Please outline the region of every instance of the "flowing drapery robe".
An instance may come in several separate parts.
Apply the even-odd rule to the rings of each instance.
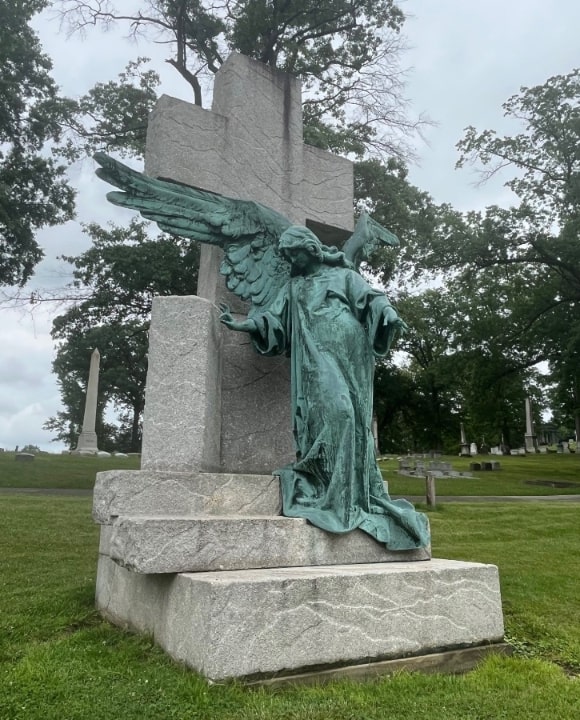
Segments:
[[[358,273],[347,268],[322,266],[312,275],[293,276],[266,311],[252,314],[257,329],[251,335],[255,349],[264,355],[290,354],[293,427],[297,456],[296,462],[275,472],[281,479],[284,516],[305,518],[322,529],[336,533],[345,533],[359,527],[392,550],[401,550],[423,547],[430,543],[427,519],[405,500],[392,500],[386,492],[376,460],[372,429],[374,357],[388,353],[396,329],[386,321],[386,314],[393,310],[384,294],[370,287]]]

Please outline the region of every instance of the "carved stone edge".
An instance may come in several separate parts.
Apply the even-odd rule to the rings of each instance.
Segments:
[[[428,654],[332,668],[323,668],[305,673],[290,674],[259,678],[239,678],[244,685],[274,687],[292,685],[316,685],[342,679],[357,681],[372,681],[379,677],[391,675],[403,671],[408,672],[458,674],[466,673],[474,669],[489,656],[495,655],[510,656],[513,652],[512,646],[503,642],[492,643],[442,651]]]

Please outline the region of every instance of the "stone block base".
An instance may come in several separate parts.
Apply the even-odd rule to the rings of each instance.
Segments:
[[[120,517],[101,529],[101,551],[126,568],[138,573],[153,574],[321,565],[337,565],[430,560],[430,547],[404,551],[391,551],[359,529],[347,534],[330,534],[312,525],[304,519],[282,517],[243,516],[149,517]]]
[[[142,575],[128,571],[104,555],[100,555],[97,584],[97,606],[101,613],[118,625],[151,635],[171,657],[193,668],[210,680],[219,681],[231,678],[255,678],[363,663],[497,642],[504,636],[498,573],[496,566],[437,559],[422,563],[413,562],[192,573],[173,575]]]

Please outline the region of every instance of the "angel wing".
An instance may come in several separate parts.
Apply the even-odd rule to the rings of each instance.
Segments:
[[[362,261],[368,260],[374,251],[385,245],[395,247],[399,246],[399,240],[394,234],[375,221],[363,210],[363,211],[357,222],[354,232],[344,245],[343,251],[347,259],[351,261],[358,272]]]
[[[244,300],[250,300],[255,309],[267,306],[290,276],[290,265],[277,251],[278,238],[292,224],[283,215],[259,203],[234,199],[172,181],[152,178],[134,170],[103,153],[98,153],[93,157],[101,167],[96,172],[101,179],[122,190],[108,193],[106,198],[114,204],[139,211],[144,217],[157,223],[162,230],[175,235],[222,247],[226,253],[219,271],[225,276],[227,287]]]

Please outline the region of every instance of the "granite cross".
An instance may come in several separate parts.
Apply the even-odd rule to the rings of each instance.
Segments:
[[[161,97],[149,120],[145,171],[150,175],[174,180],[231,197],[257,201],[282,213],[296,224],[307,224],[325,241],[341,242],[353,226],[353,171],[351,162],[303,143],[301,87],[298,80],[236,53],[229,57],[216,76],[211,112],[168,96]],[[192,430],[193,412],[182,397],[176,399],[187,409],[177,414],[167,408],[168,400],[154,390],[156,368],[151,368],[147,384],[147,401],[156,405],[154,421],[146,407],[144,426],[144,465],[155,456],[155,469],[194,469],[229,472],[269,473],[293,458],[289,403],[289,372],[286,358],[261,358],[252,351],[246,338],[230,333],[216,341],[208,330],[207,342],[217,343],[191,392],[205,398],[195,411],[205,417]],[[245,312],[236,297],[228,293],[219,274],[220,249],[203,246],[197,295],[213,304],[226,300],[234,311]],[[179,444],[188,441],[192,431],[202,437],[200,452],[190,458]],[[181,318],[185,314],[166,303],[166,310],[154,309],[153,315],[170,331],[160,317],[177,311]],[[163,444],[180,458],[174,463],[159,462]],[[159,383],[168,386],[167,364],[159,355]],[[166,348],[182,339],[157,338]],[[149,364],[157,357],[152,347]],[[155,450],[149,453],[146,446],[155,443]],[[175,367],[175,381],[182,371]],[[179,384],[181,394],[185,386],[182,378]],[[206,341],[198,337],[195,342],[199,345]],[[182,416],[192,415],[191,423]]]

